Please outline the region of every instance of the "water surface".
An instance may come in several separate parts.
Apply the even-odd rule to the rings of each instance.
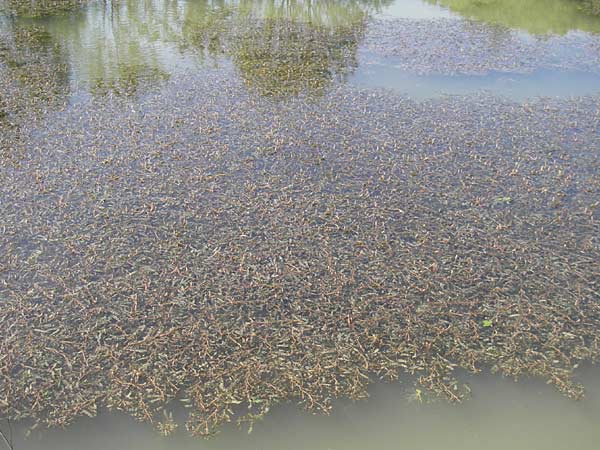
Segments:
[[[265,77],[264,85],[293,84],[295,79],[311,77],[313,85],[323,88],[333,80],[394,89],[413,98],[428,98],[446,94],[459,95],[483,91],[518,100],[540,96],[566,97],[597,93],[598,77],[590,73],[591,55],[596,54],[597,39],[576,32],[594,33],[600,30],[600,20],[578,10],[571,1],[555,0],[546,8],[548,2],[516,2],[520,7],[508,2],[426,2],[418,0],[402,1],[329,1],[324,3],[255,1],[126,1],[121,2],[95,2],[72,13],[36,19],[4,19],[1,26],[5,35],[14,35],[20,27],[41,27],[67,66],[71,84],[97,90],[128,91],[140,82],[152,81],[158,83],[171,75],[201,71],[203,67],[234,64],[242,77]],[[409,40],[415,29],[408,27],[404,37],[390,39],[381,50],[384,54],[398,45],[403,45],[402,65],[397,65],[397,59],[370,55],[374,48],[364,44],[364,34],[374,42],[381,41],[382,19],[391,21],[388,28],[400,30],[408,23],[421,23],[421,29],[431,26],[443,30],[449,27],[447,39],[434,46],[428,34]],[[452,77],[440,72],[443,61],[433,67],[421,67],[423,63],[441,57],[457,60],[464,59],[464,45],[478,47],[478,54]],[[490,27],[485,36],[468,28],[456,35],[456,26],[464,18],[473,19]],[[478,59],[500,58],[504,62],[490,66],[474,76],[471,72]],[[290,93],[307,88],[299,81]],[[571,36],[562,41],[555,38],[563,33]],[[579,61],[564,67],[564,60]],[[537,36],[556,36],[549,41]]]
[[[599,358],[598,335],[600,328],[600,178],[598,92],[600,85],[600,35],[596,34],[597,19],[583,14],[568,1],[540,2],[260,1],[123,0],[91,3],[41,17],[6,13],[0,17],[0,410],[14,419],[36,420],[68,430],[37,431],[25,442],[19,421],[16,448],[404,448],[593,449],[598,439],[599,391],[597,370],[576,368]],[[130,416],[169,430],[172,413],[197,436],[225,430],[215,441],[194,440],[183,431],[165,440]],[[250,435],[227,424],[238,417],[259,421]],[[489,370],[522,380],[519,384],[488,374]],[[301,414],[300,407],[332,416]],[[443,400],[427,403],[437,393]]]
[[[427,0],[429,4],[442,6],[452,12],[466,18],[522,30],[532,34],[540,35],[563,34],[578,30],[594,33],[600,33],[600,19],[585,13],[578,2],[566,0],[465,0]]]
[[[596,425],[600,414],[600,374],[597,369],[587,369],[583,377],[588,388],[586,399],[577,403],[555,395],[551,388],[535,380],[525,380],[518,383],[498,377],[480,376],[468,379],[477,395],[460,405],[450,405],[442,401],[429,403],[416,400],[409,384],[375,385],[368,400],[356,403],[339,401],[331,416],[313,415],[289,406],[282,406],[275,409],[261,422],[255,425],[252,432],[231,426],[214,439],[207,441],[187,438],[183,432],[162,439],[149,427],[115,414],[92,420],[82,419],[66,432],[60,430],[36,432],[27,440],[18,439],[14,449],[43,450],[102,450],[106,449],[155,450],[177,449],[278,450],[361,450],[365,449],[386,450],[479,450],[483,448],[491,450],[563,450],[567,448],[575,450],[594,450],[600,439],[600,431]]]

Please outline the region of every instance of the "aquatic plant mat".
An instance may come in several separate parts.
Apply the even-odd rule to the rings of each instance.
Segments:
[[[129,98],[91,97],[50,113],[43,125],[22,126],[27,149],[18,161],[6,159],[0,173],[0,406],[3,416],[63,426],[82,414],[94,415],[100,406],[122,410],[148,421],[161,421],[162,411],[176,396],[190,407],[188,430],[203,435],[212,433],[243,404],[244,420],[254,420],[276,403],[292,398],[312,410],[327,411],[336,396],[364,397],[370,381],[414,372],[427,390],[457,401],[465,394],[452,372],[459,367],[475,372],[487,367],[507,375],[531,374],[545,378],[571,397],[581,397],[583,388],[572,382],[572,369],[582,360],[596,360],[600,336],[599,117],[596,97],[562,102],[546,100],[520,105],[485,97],[451,98],[417,104],[392,94],[337,87],[318,99],[300,96],[281,102],[256,94],[221,71],[208,71],[200,78],[193,76],[170,80],[158,91]],[[157,425],[169,432],[169,422]]]
[[[469,392],[454,372],[490,370],[511,376],[532,375],[544,378],[570,397],[581,398],[584,388],[573,381],[573,371],[581,361],[597,361],[600,347],[600,98],[594,97],[565,100],[540,99],[523,105],[487,96],[449,97],[419,103],[387,91],[365,90],[343,84],[343,77],[355,67],[361,30],[349,34],[310,30],[269,22],[269,34],[259,24],[222,45],[208,40],[228,52],[229,62],[193,72],[146,79],[132,75],[112,84],[75,88],[61,47],[35,26],[0,40],[0,417],[56,426],[103,409],[121,410],[156,425],[165,435],[175,428],[168,412],[180,402],[189,407],[188,430],[197,435],[210,435],[235,416],[245,423],[261,417],[276,403],[292,400],[311,410],[327,412],[336,397],[363,398],[371,381],[416,375],[424,394],[459,401]],[[412,58],[417,72],[477,73],[497,69],[518,70],[554,64],[541,52],[515,65],[507,44],[499,59],[483,59],[474,46],[463,60],[443,50],[439,36],[424,47],[432,58]],[[410,44],[383,47],[367,32],[364,48],[395,56],[408,55]],[[593,54],[594,39],[574,38],[584,54]],[[206,35],[189,35],[189,46],[207,47]],[[485,33],[475,25],[453,33]],[[553,49],[551,39],[535,45]],[[580,68],[573,57],[567,68]],[[459,61],[447,67],[443,58]]]

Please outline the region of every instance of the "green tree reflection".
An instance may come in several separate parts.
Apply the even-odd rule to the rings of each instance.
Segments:
[[[65,49],[73,78],[89,86],[96,92],[134,93],[143,86],[159,82],[178,70],[196,70],[209,60],[217,63],[224,59],[232,61],[246,83],[266,95],[296,95],[303,91],[320,92],[335,79],[352,70],[356,65],[356,52],[368,14],[380,9],[393,0],[196,0],[124,0],[116,1],[106,0],[69,14],[48,18],[41,24]]]
[[[87,0],[0,0],[0,13],[7,13],[24,17],[29,17],[31,18],[67,12],[79,8],[87,2]]]
[[[442,5],[465,17],[490,23],[499,24],[507,27],[520,29],[537,35],[557,34],[561,35],[573,30],[581,30],[600,34],[600,17],[589,14],[583,10],[581,2],[576,0],[426,0],[430,3]]]
[[[321,93],[334,80],[352,71],[357,66],[356,53],[368,13],[377,10],[389,2],[361,0],[356,1],[268,0],[256,1],[242,0],[236,6],[235,13],[221,5],[200,23],[187,23],[185,37],[213,55],[224,54],[232,58],[246,84],[254,88],[263,95],[284,96],[308,92],[315,94]]]
[[[247,85],[254,87],[262,94],[278,96],[297,95],[304,91],[319,95],[337,77],[342,77],[353,70],[357,65],[356,52],[362,27],[362,22],[350,27],[337,27],[333,29],[282,19],[268,19],[258,23],[256,27],[247,31],[237,38],[233,46],[232,57]]]

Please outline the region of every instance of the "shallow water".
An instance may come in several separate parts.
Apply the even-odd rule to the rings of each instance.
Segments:
[[[432,4],[441,6],[456,14],[471,19],[518,29],[534,34],[544,35],[557,34],[563,34],[577,30],[595,33],[600,32],[600,20],[583,12],[577,2],[565,0],[486,0],[482,1],[474,0],[426,0]]]
[[[314,57],[307,60],[296,59],[285,62],[291,71],[302,73],[302,65],[313,65],[325,77],[372,87],[391,88],[410,97],[419,99],[484,92],[518,100],[543,96],[566,97],[593,94],[598,91],[599,79],[596,70],[598,39],[574,31],[600,32],[600,19],[583,14],[569,0],[561,0],[529,2],[524,9],[505,2],[425,2],[420,0],[373,2],[369,1],[353,2],[334,1],[309,7],[301,2],[283,6],[267,1],[169,1],[157,0],[141,2],[130,0],[117,3],[98,2],[73,13],[31,20],[4,21],[0,27],[9,35],[22,26],[41,26],[67,66],[71,85],[103,90],[149,82],[159,83],[171,75],[202,71],[206,66],[233,65],[244,73],[245,67],[278,64],[276,54],[270,53],[271,60],[255,59],[258,52],[270,51],[268,47],[248,49],[236,47],[232,40],[253,38],[240,36],[243,28],[264,20],[282,24],[288,21],[303,25],[300,31],[305,42],[310,42],[315,29],[324,30],[323,42],[312,50]],[[409,23],[419,23],[423,31],[429,26],[443,30],[437,38],[425,33],[419,37],[409,25],[404,36],[387,41],[383,49],[367,43],[381,41],[380,31],[386,27],[402,30]],[[466,29],[457,33],[456,26],[463,17],[508,28],[489,28],[485,35]],[[463,42],[477,43],[477,54],[464,53]],[[463,60],[465,65],[446,72],[453,64],[443,59]],[[326,33],[339,33],[344,39],[344,47],[339,49],[340,42]],[[403,52],[395,57],[386,57],[386,53],[395,49]],[[361,34],[351,31],[365,26],[366,42]],[[555,36],[549,40],[536,38],[538,34]],[[506,11],[518,11],[515,15],[505,16]],[[425,61],[436,61],[435,66],[428,66]],[[566,34],[564,41],[555,35]],[[314,80],[319,85],[327,80]],[[390,21],[383,26],[379,20]]]
[[[523,380],[519,383],[499,377],[485,376],[470,377],[469,381],[476,393],[474,397],[460,405],[450,405],[442,401],[427,403],[416,400],[410,384],[379,384],[371,387],[369,400],[358,402],[339,401],[330,416],[312,415],[290,406],[280,406],[274,410],[248,434],[246,428],[241,429],[231,426],[215,438],[207,441],[190,439],[182,432],[168,438],[159,438],[152,428],[120,415],[103,416],[97,419],[82,419],[67,431],[36,431],[26,440],[19,439],[15,444],[15,449],[41,450],[126,450],[200,449],[257,450],[281,449],[298,450],[374,449],[415,450],[445,449],[450,450],[479,450],[483,448],[494,450],[563,450],[567,448],[575,450],[594,450],[600,440],[600,429],[596,426],[600,413],[600,373],[597,368],[583,372],[582,378],[588,388],[586,398],[577,402],[557,396],[550,387],[535,380]]]
[[[357,69],[349,80],[354,83],[363,86],[392,89],[415,99],[425,99],[441,95],[467,95],[476,91],[517,101],[525,101],[537,97],[562,97],[583,96],[600,93],[600,75],[592,73],[567,71],[538,70],[530,74],[509,74],[501,72],[492,72],[485,75],[459,75],[450,77],[441,75],[416,75],[408,73],[401,68],[394,67],[393,63],[371,64]]]
[[[422,1],[414,0],[394,0],[377,13],[383,17],[396,18],[431,19],[438,18],[464,18],[521,30],[534,35],[541,35],[564,34],[578,30],[594,33],[600,32],[600,19],[586,14],[576,2],[567,0],[449,0],[426,0]]]
[[[125,0],[99,2],[42,18],[0,16],[0,402],[0,413],[60,425],[76,420],[67,431],[37,431],[25,442],[18,429],[15,449],[142,448],[434,448],[595,449],[600,408],[600,373],[590,367],[580,373],[588,396],[572,380],[572,368],[600,358],[600,178],[600,35],[596,34],[598,19],[585,15],[567,1],[529,2],[529,9],[511,2],[331,1],[325,2]],[[210,434],[242,410],[260,416],[270,410],[250,435],[229,425],[215,441],[194,440],[183,431],[166,440],[128,416],[159,423],[177,397],[192,405],[190,417],[176,407],[175,414],[196,435]],[[491,375],[469,376],[485,366],[506,375],[523,375],[519,384]],[[296,402],[313,411],[333,411],[330,417],[300,413]],[[474,398],[461,404],[447,403],[471,392]]]

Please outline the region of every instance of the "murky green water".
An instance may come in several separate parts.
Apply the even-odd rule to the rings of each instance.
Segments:
[[[0,416],[14,422],[14,449],[437,449],[596,449],[600,440],[600,375],[592,363],[600,357],[600,18],[583,12],[575,0],[482,1],[360,0],[297,1],[159,0],[94,1],[35,17],[17,0],[0,0],[0,265]],[[257,420],[250,435],[231,422]],[[27,440],[23,436],[28,424],[40,422]],[[180,426],[172,437],[159,436],[176,423]],[[197,437],[223,431],[210,442]],[[0,430],[7,436],[9,423],[0,421]],[[67,428],[44,430],[44,423]]]

